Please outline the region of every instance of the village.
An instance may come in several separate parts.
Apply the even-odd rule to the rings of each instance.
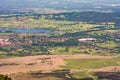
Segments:
[[[80,53],[85,54],[89,54],[94,53],[91,51],[95,51],[94,54],[98,54],[96,53],[98,52],[105,54],[102,51],[112,52],[117,53],[120,51],[118,50],[110,49],[106,47],[103,47],[97,46],[97,44],[99,40],[97,38],[87,37],[79,37],[81,36],[75,37],[62,37],[48,36],[37,34],[38,35],[34,34],[21,34],[23,33],[19,34],[14,33],[7,35],[1,35],[0,38],[0,47],[1,53],[5,53],[6,55],[19,56],[35,55],[46,54],[54,54],[58,53],[60,54],[65,53],[65,54],[69,53],[72,54],[76,54],[77,51],[77,54]],[[58,51],[61,49],[63,51]],[[75,49],[76,51],[74,51]]]
[[[0,36],[0,46],[6,46],[11,44],[10,40],[9,42],[9,37],[7,36]]]
[[[55,37],[53,36],[49,37],[40,35],[28,34],[30,35],[25,34],[25,35],[13,33],[14,34],[6,35],[1,35],[0,38],[0,46],[4,46],[15,45],[13,46],[18,45],[23,45],[21,44],[32,45],[34,43],[39,44],[47,42],[64,42],[74,38],[74,37],[67,38],[63,37]],[[78,42],[85,43],[93,43],[97,40],[94,38],[81,38],[79,39],[78,37]]]

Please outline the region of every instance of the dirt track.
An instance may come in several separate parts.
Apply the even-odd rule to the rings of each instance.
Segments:
[[[71,58],[90,58],[88,59],[93,58],[113,58],[109,56],[98,56],[82,55],[41,55],[39,56],[33,56],[21,57],[6,59],[0,59],[0,74],[9,74],[22,73],[20,72],[24,73],[32,71],[40,71],[40,70],[48,72],[54,70],[59,69],[59,66],[61,66],[65,65],[65,63],[64,59]]]

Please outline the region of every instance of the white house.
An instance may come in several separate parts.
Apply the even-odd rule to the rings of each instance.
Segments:
[[[87,42],[92,41],[96,41],[96,39],[94,38],[82,38],[77,40],[80,42]]]

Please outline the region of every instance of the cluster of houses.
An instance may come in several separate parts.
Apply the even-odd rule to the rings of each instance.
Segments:
[[[107,34],[110,35],[115,38],[120,38],[120,32],[112,32],[108,31]]]
[[[10,45],[11,43],[11,41],[10,43],[8,38],[0,38],[0,46]]]
[[[81,43],[85,43],[95,45],[96,39],[94,38],[82,38],[77,40]]]

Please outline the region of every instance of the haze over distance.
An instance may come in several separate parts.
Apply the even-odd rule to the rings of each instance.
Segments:
[[[111,10],[118,11],[120,10],[119,6],[120,8],[120,0],[0,0],[0,9],[8,10],[11,9],[18,9],[33,8],[46,8],[58,10],[77,10],[81,11],[90,10]]]

